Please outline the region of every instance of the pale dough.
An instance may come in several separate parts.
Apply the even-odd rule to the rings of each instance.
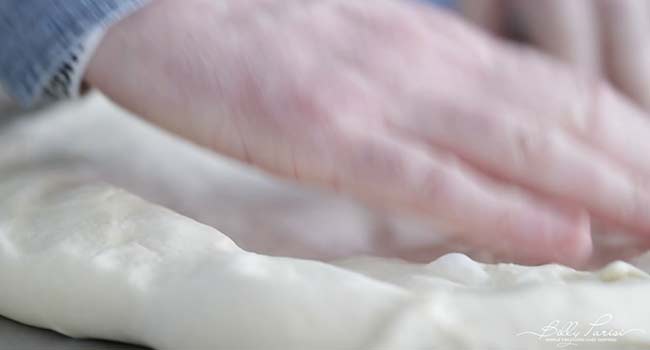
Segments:
[[[481,264],[462,254],[448,254],[429,264],[412,264],[394,259],[360,257],[328,263],[303,259],[274,257],[247,252],[217,230],[97,180],[94,173],[70,165],[76,162],[44,154],[29,158],[12,156],[25,145],[14,141],[15,149],[1,148],[0,163],[0,314],[26,324],[52,329],[71,336],[121,340],[163,349],[557,349],[568,341],[537,335],[556,319],[561,326],[575,321],[573,349],[650,349],[650,254],[637,258],[637,267],[619,261],[595,272],[583,272],[556,265],[533,267]],[[591,323],[604,323],[586,334]],[[20,127],[13,135],[20,138]]]

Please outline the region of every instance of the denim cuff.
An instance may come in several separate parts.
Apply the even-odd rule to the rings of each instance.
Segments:
[[[84,44],[93,34],[106,28],[145,5],[149,0],[1,0],[0,5],[0,82],[5,92],[20,105],[26,107],[34,104],[45,97],[61,98],[70,94],[56,92],[56,79],[71,80],[67,83],[68,92],[73,83],[75,66],[67,73],[67,65],[82,64],[79,53]],[[83,51],[86,58],[91,53]],[[77,64],[73,58],[77,56]]]
[[[94,30],[84,39],[82,43],[72,50],[65,61],[59,67],[44,88],[43,100],[53,101],[62,99],[78,97],[83,88],[82,81],[88,64],[106,31],[103,27]]]

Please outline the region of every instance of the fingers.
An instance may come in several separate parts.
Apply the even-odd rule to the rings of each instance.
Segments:
[[[434,106],[424,107],[421,112],[417,112],[416,125],[410,126],[410,132],[434,145],[447,149],[488,172],[508,181],[520,184],[533,191],[557,197],[587,208],[594,213],[608,217],[650,234],[650,215],[646,212],[650,206],[650,191],[622,168],[601,155],[593,148],[579,141],[561,128],[538,123],[526,116],[526,112],[516,110],[508,106],[498,107],[481,100],[482,109],[459,107],[446,113],[441,111],[433,116],[428,111],[436,111]]]
[[[511,7],[519,21],[525,24],[526,34],[531,43],[548,53],[587,72],[595,74],[599,73],[601,65],[598,26],[592,0],[547,0],[543,1],[531,0],[510,0]]]
[[[373,137],[358,136],[346,146],[345,150],[348,154],[338,168],[337,183],[344,191],[355,193],[375,203],[390,203],[452,225],[453,229],[464,234],[472,242],[512,256],[515,260],[533,263],[556,261],[573,264],[585,258],[591,252],[591,245],[588,220],[582,213],[557,207],[543,200],[503,186],[471,169],[462,163],[434,149],[425,150],[416,145],[411,145],[397,136]]]
[[[520,30],[524,30],[527,42],[589,74],[607,76],[613,84],[646,110],[650,110],[650,41],[647,36],[650,31],[650,3],[646,1],[632,0],[577,0],[573,1],[555,0],[542,1],[528,0],[508,0],[478,1],[464,0],[461,9],[471,21],[491,32],[503,34],[510,17],[525,25]]]
[[[502,66],[491,74],[485,83],[491,86],[499,86],[499,89],[485,89],[494,92],[493,97],[517,105],[527,111],[527,115],[534,120],[560,126],[609,157],[630,172],[646,178],[650,177],[650,160],[647,155],[650,154],[650,118],[632,102],[615,91],[605,83],[576,74],[564,66],[532,51],[508,48],[501,56]]]
[[[435,125],[430,126],[430,142],[437,142],[442,139],[446,146],[453,146],[454,137],[459,140],[485,140],[486,149],[471,148],[473,143],[463,143],[455,146],[473,161],[479,161],[491,170],[534,189],[560,197],[587,208],[595,215],[613,221],[639,233],[650,234],[650,158],[650,123],[636,107],[607,87],[578,78],[566,68],[530,51],[513,50],[504,52],[501,66],[485,76],[491,76],[478,89],[476,94],[469,93],[462,101],[467,107],[482,103],[483,109],[473,110],[468,107],[457,114],[468,120],[478,117],[483,124],[466,125],[458,121],[458,134],[454,136],[436,134]],[[490,101],[502,101],[494,106]],[[503,157],[494,159],[495,154]]]
[[[565,66],[531,50],[485,44],[487,39],[482,37],[486,60],[475,60],[474,67],[458,67],[449,73],[432,68],[419,70],[417,79],[403,80],[400,90],[390,92],[406,108],[393,118],[397,127],[436,147],[441,147],[458,154],[471,164],[477,165],[483,170],[536,192],[557,197],[588,210],[597,216],[611,220],[637,232],[650,235],[650,187],[644,183],[650,174],[650,161],[644,156],[650,153],[650,127],[635,107],[612,92],[578,76]],[[468,40],[472,47],[478,45],[477,40]],[[402,114],[412,116],[405,119]],[[611,115],[618,112],[624,115]]]
[[[650,32],[650,5],[647,1],[629,0],[600,0],[595,2],[601,26],[601,34],[603,42],[603,52],[609,77],[616,86],[647,110],[650,110],[650,40],[648,36]]]
[[[504,26],[505,22],[505,9],[503,0],[460,0],[459,3],[460,11],[472,22],[481,28],[493,34],[500,34],[505,30]]]
[[[629,0],[618,1],[614,0],[577,0],[573,1],[553,0],[544,1],[526,0],[508,0],[505,6],[519,22],[525,24],[523,29],[531,44],[589,74],[607,76],[613,84],[646,110],[650,110],[650,41],[647,36],[650,31],[650,5],[647,1]],[[479,21],[488,19],[506,21],[505,16],[489,16],[490,11],[480,8],[488,2],[467,1],[470,19],[477,17],[473,12],[480,12]],[[490,28],[504,25],[490,24]],[[503,4],[498,8],[503,12]]]

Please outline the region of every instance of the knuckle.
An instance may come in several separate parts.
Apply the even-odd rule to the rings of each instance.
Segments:
[[[396,147],[391,147],[382,141],[372,140],[362,140],[360,141],[353,141],[349,147],[352,157],[348,175],[357,178],[365,178],[382,183],[394,183],[408,171],[406,156]]]
[[[576,132],[580,135],[593,137],[599,134],[602,129],[602,119],[603,115],[599,112],[601,103],[603,98],[612,89],[604,80],[583,75],[577,75],[572,78],[574,82],[575,92],[571,98],[567,99],[567,115],[565,116],[568,127]]]
[[[424,198],[424,205],[426,205],[428,210],[432,210],[435,212],[444,212],[443,207],[449,210],[453,209],[457,201],[454,188],[455,178],[461,176],[462,169],[458,166],[452,164],[445,166],[432,166],[423,171],[420,181],[417,181],[415,190]]]
[[[450,179],[451,175],[449,173],[438,168],[432,168],[427,170],[423,178],[423,182],[420,186],[423,192],[429,194],[430,197],[439,198],[443,198],[448,197],[448,191],[451,183]]]
[[[489,40],[477,40],[470,45],[473,57],[469,71],[475,72],[475,76],[478,80],[478,85],[491,89],[503,85],[504,74],[503,63],[505,59],[508,59],[508,50],[504,49],[504,45],[500,45]]]
[[[510,157],[513,165],[517,173],[526,173],[532,170],[541,170],[548,165],[546,160],[553,143],[553,138],[555,134],[552,130],[546,132],[532,128],[520,126],[515,126],[511,131],[511,142]]]

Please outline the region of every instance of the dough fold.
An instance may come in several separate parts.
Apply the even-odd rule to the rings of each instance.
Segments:
[[[428,264],[414,264],[394,259],[363,257],[327,262],[274,256],[293,255],[282,247],[303,239],[295,251],[321,252],[318,238],[342,251],[353,245],[360,252],[392,239],[376,239],[362,209],[350,203],[274,182],[264,177],[218,161],[208,154],[148,127],[96,96],[85,104],[53,111],[33,120],[22,116],[15,126],[0,129],[0,314],[26,324],[51,329],[70,336],[124,341],[162,349],[407,349],[558,349],[561,345],[574,349],[650,349],[650,253],[638,257],[633,264],[615,262],[598,271],[577,271],[560,265],[530,266],[479,263],[462,254],[448,254]],[[165,205],[187,213],[218,226],[248,250],[242,249],[220,231],[140,198],[118,187],[125,187]],[[244,231],[267,228],[269,222],[281,223],[282,231],[309,231],[302,235],[279,235],[270,230],[246,236]],[[413,248],[427,247],[433,234],[427,231],[422,235],[413,234]],[[252,253],[258,243],[280,242],[267,255]],[[273,221],[287,213],[300,217]],[[258,214],[267,207],[274,209],[267,216]],[[274,203],[289,203],[285,212]],[[104,177],[119,186],[97,180]],[[251,216],[258,225],[246,225]]]
[[[628,332],[624,336],[606,337],[611,341],[590,344],[590,349],[646,349],[650,347],[648,300],[650,281],[646,272],[622,262],[613,263],[599,272],[583,272],[556,265],[529,267],[508,264],[492,265],[478,263],[461,254],[448,254],[429,264],[419,265],[396,260],[364,257],[331,263],[260,255],[244,251],[219,231],[140,199],[120,189],[62,170],[14,166],[12,172],[1,172],[0,201],[0,313],[15,320],[75,337],[111,339],[141,344],[160,349],[440,349],[555,348],[557,344],[528,332],[539,332],[552,321],[577,322],[582,333],[589,324],[608,318],[598,329]]]

